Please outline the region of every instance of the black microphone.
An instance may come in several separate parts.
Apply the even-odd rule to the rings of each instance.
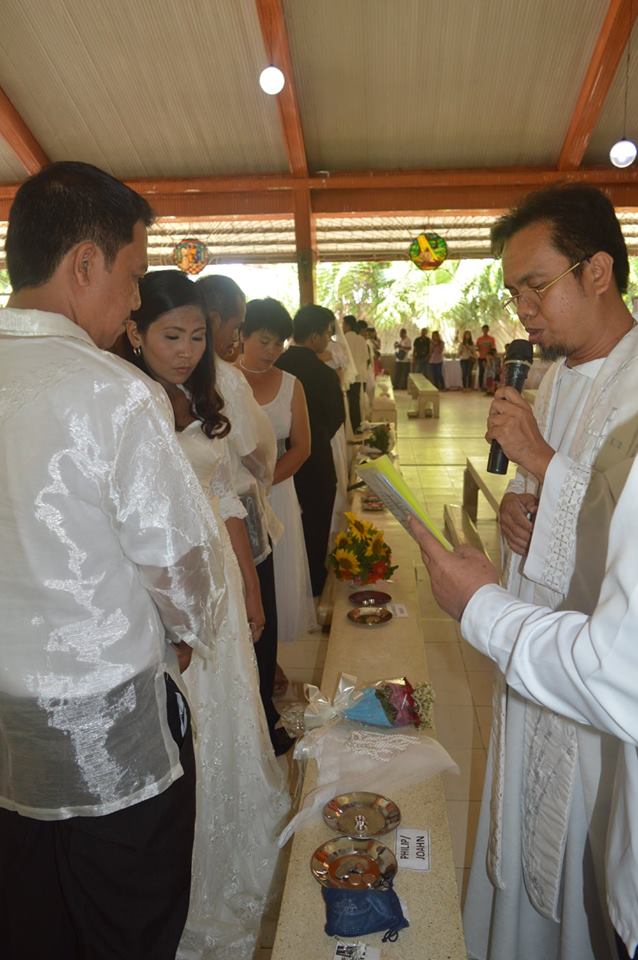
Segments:
[[[533,361],[533,346],[528,340],[518,339],[511,342],[506,350],[505,363],[505,385],[512,387],[521,393]],[[507,472],[509,461],[498,442],[494,439],[491,444],[487,465],[487,472],[503,475]]]

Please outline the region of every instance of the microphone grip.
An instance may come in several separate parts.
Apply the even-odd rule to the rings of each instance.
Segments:
[[[507,457],[504,453],[498,441],[494,440],[491,443],[487,464],[487,472],[494,474],[503,475],[507,473],[509,461]]]
[[[505,381],[507,386],[511,386],[521,393],[530,367],[529,363],[519,362],[506,362],[506,372]],[[492,440],[487,463],[487,472],[494,474],[503,475],[507,473],[509,461],[497,440]]]

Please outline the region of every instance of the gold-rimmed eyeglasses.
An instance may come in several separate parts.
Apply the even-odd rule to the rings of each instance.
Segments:
[[[546,291],[588,260],[590,257],[584,257],[559,274],[559,275],[547,283],[539,287],[532,286],[518,294],[508,296],[503,302],[503,307],[511,314],[516,317],[518,316],[521,308],[526,308],[530,315],[535,315],[538,311],[541,304],[542,298]]]

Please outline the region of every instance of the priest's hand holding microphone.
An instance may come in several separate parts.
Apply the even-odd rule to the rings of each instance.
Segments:
[[[492,443],[487,468],[490,473],[506,473],[508,460],[513,461],[542,483],[548,466],[555,452],[543,439],[529,403],[520,395],[532,360],[532,346],[527,340],[515,340],[508,347],[505,362],[506,385],[497,390],[488,415],[486,439]],[[533,520],[538,504],[538,498],[530,493],[506,493],[501,502],[499,516],[501,530],[511,550],[521,556],[527,553],[533,529]]]
[[[526,341],[513,341],[506,355],[506,385],[497,390],[488,415],[486,438],[492,445],[488,462],[490,472],[505,473],[509,459],[542,482],[554,451],[544,440],[539,430],[530,405],[520,394],[531,360],[531,345]],[[467,604],[480,587],[500,582],[497,571],[481,551],[463,544],[452,552],[447,550],[417,521],[411,520],[411,529],[421,549],[423,561],[430,575],[434,597],[443,610],[459,621]],[[527,553],[533,528],[532,519],[538,505],[538,497],[528,493],[508,493],[503,499],[500,510],[501,529],[511,549],[520,554]]]

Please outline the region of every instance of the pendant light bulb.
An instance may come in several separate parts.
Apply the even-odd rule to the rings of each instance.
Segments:
[[[637,147],[631,140],[623,139],[615,143],[612,147],[609,154],[611,162],[616,168],[625,168],[629,166],[635,161],[637,154]]]
[[[270,65],[261,72],[259,79],[260,86],[264,92],[270,95],[276,95],[281,92],[285,84],[285,78],[283,72],[276,66]]]

